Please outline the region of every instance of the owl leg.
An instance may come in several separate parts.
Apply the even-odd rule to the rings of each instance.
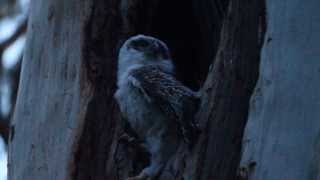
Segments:
[[[142,170],[139,175],[132,177],[127,178],[126,180],[150,180],[157,176],[162,168],[164,164],[163,161],[163,156],[161,151],[163,144],[161,139],[157,138],[148,138],[148,139],[145,145],[148,152],[151,154],[150,165]]]
[[[159,176],[160,173],[165,166],[168,161],[172,156],[177,148],[177,139],[173,136],[171,136],[168,134],[164,135],[161,135],[155,138],[151,138],[147,140],[147,145],[150,155],[151,153],[150,165],[143,170],[140,174],[142,177],[146,176],[151,179],[155,177]]]

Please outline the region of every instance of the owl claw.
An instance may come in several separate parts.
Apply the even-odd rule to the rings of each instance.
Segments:
[[[131,177],[129,177],[125,180],[147,180],[149,177],[147,174],[143,173],[137,176]]]
[[[142,150],[143,152],[146,151],[144,146],[142,144],[143,142],[137,138],[129,135],[130,134],[124,133],[118,138],[118,142],[123,143],[131,147],[132,147]]]
[[[180,130],[182,130],[183,138],[186,143],[189,147],[189,149],[192,149],[192,147],[196,142],[201,132],[201,130],[198,124],[192,123],[191,125],[184,128],[184,127]]]
[[[131,136],[126,133],[123,133],[119,138],[118,140],[122,142],[130,143],[134,143],[136,140],[136,138]]]

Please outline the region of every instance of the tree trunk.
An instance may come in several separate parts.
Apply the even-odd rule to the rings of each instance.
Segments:
[[[199,121],[204,132],[193,156],[193,161],[189,162],[193,167],[189,170],[196,169],[195,175],[193,179],[236,179],[241,147],[241,140],[244,127],[246,123],[249,100],[258,76],[259,53],[264,34],[265,23],[264,18],[264,3],[260,1],[234,1],[230,0],[228,11],[221,34],[221,39],[217,55],[212,69],[209,73],[205,86],[203,88],[202,106],[198,115]]]
[[[20,84],[14,116],[11,125],[11,130],[9,144],[9,179],[15,180],[28,179],[54,180],[71,178],[70,173],[73,168],[74,151],[76,150],[78,137],[80,136],[86,110],[90,97],[91,89],[87,82],[82,54],[83,42],[83,31],[84,23],[87,18],[88,8],[86,4],[74,1],[54,0],[49,1],[33,1],[30,10],[26,48],[22,65]]]
[[[320,37],[318,33],[320,30],[320,13],[318,8],[320,5],[320,1],[316,0],[300,1],[294,1],[286,0],[282,1],[272,0],[267,0],[267,15],[268,13],[266,38],[261,55],[260,74],[257,86],[251,101],[250,113],[243,143],[243,153],[241,163],[241,169],[247,174],[248,179],[271,180],[285,179],[296,180],[315,180],[320,178],[320,169],[319,165],[320,151],[320,123],[319,119],[320,115],[320,88],[319,83],[320,63],[319,59],[320,53],[319,43]]]
[[[249,101],[259,75],[260,49],[264,40],[265,24],[265,9],[263,1],[255,0],[207,0],[203,1],[191,0],[180,1],[160,0],[93,0],[77,1],[49,0],[47,1],[32,1],[28,29],[28,36],[15,112],[11,128],[9,147],[9,178],[13,180],[73,179],[80,180],[122,180],[130,176],[137,175],[148,163],[148,155],[119,142],[118,137],[123,131],[120,121],[119,109],[113,97],[116,87],[117,53],[122,42],[130,36],[141,33],[157,37],[165,41],[171,49],[179,80],[195,90],[201,87],[202,102],[197,118],[201,128],[201,133],[197,143],[190,152],[183,143],[159,176],[160,180],[178,179],[209,180],[214,179],[225,180],[241,178],[247,178],[248,168],[254,167],[256,163],[250,163],[238,169],[241,156],[241,144],[249,110]],[[274,23],[273,31],[284,23],[270,15],[270,23]],[[261,136],[250,132],[258,125],[247,126],[247,134],[253,139]],[[267,12],[275,14],[282,11],[271,2]],[[245,148],[243,162],[252,153]],[[282,39],[295,37],[295,32],[286,36],[281,35]],[[256,171],[256,179],[261,178],[260,172]],[[277,42],[274,47],[285,46]],[[263,59],[269,53],[264,50]],[[316,173],[317,166],[311,166]],[[271,138],[267,143],[275,143]],[[253,118],[250,112],[250,125]],[[266,68],[270,64],[262,63]],[[272,108],[268,114],[274,114]],[[261,143],[261,138],[254,141]],[[316,153],[310,156],[317,157]]]

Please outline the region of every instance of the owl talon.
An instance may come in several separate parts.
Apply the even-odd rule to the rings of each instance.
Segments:
[[[134,143],[136,140],[136,138],[131,136],[126,133],[123,133],[119,138],[118,140],[121,142],[132,143]]]
[[[129,177],[125,180],[147,180],[149,177],[147,174],[143,173],[137,176],[131,177]]]
[[[123,143],[129,146],[130,147],[136,148],[141,150],[142,151],[146,151],[144,146],[142,144],[143,142],[137,138],[129,135],[130,134],[124,133],[118,138],[118,142]]]

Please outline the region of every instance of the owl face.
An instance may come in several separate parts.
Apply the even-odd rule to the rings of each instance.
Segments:
[[[166,45],[161,41],[157,39],[150,37],[142,35],[138,35],[128,40],[128,49],[134,51],[142,52],[147,56],[151,58],[169,59],[170,56],[169,51]]]
[[[150,63],[155,62],[161,60],[165,60],[170,58],[170,54],[167,46],[161,41],[152,37],[143,35],[138,35],[130,38],[124,43],[120,50],[119,57],[119,62],[122,61],[134,61],[137,63]]]
[[[165,43],[155,38],[148,36],[141,35],[137,35],[130,38],[124,43],[120,49],[118,60],[118,68],[117,72],[119,81],[121,79],[122,75],[126,75],[132,69],[147,65],[156,65],[164,71],[168,73],[174,73],[174,66],[172,62],[168,48]],[[117,82],[120,83],[120,81]]]

